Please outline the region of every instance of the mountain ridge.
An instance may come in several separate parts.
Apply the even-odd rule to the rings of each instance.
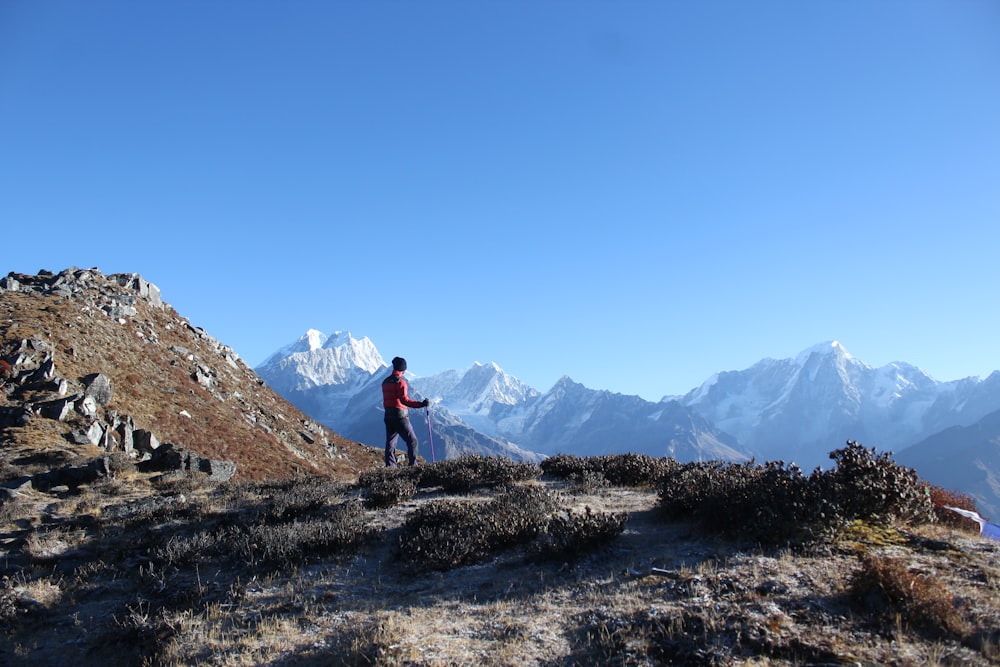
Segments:
[[[409,376],[414,394],[434,400],[432,415],[441,415],[441,429],[465,424],[470,430],[542,456],[563,453],[589,455],[627,451],[688,460],[787,460],[805,468],[829,465],[828,454],[847,440],[857,440],[893,453],[954,425],[970,426],[1000,405],[1000,371],[983,380],[968,378],[950,382],[936,381],[916,366],[898,361],[875,368],[854,357],[839,340],[815,344],[786,359],[764,359],[743,370],[718,372],[683,396],[652,402],[640,397],[587,388],[564,375],[545,393],[529,387],[492,362],[422,377]],[[387,366],[353,387],[342,385],[307,390],[288,399],[336,430],[373,446],[380,446],[377,387],[373,386]],[[329,404],[349,395],[348,409],[333,414]],[[997,498],[981,494],[977,497],[985,507],[997,507]],[[484,439],[475,451],[489,454],[494,443]],[[257,368],[263,377],[269,381],[267,369]]]

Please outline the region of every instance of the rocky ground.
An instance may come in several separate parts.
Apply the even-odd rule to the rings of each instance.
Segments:
[[[765,549],[715,538],[685,523],[662,520],[654,490],[587,485],[542,477],[520,483],[545,488],[556,496],[562,512],[628,513],[624,531],[609,543],[556,558],[538,558],[527,545],[499,551],[482,561],[442,570],[422,569],[420,559],[400,551],[401,530],[420,508],[436,501],[487,502],[498,490],[484,487],[465,494],[445,494],[440,488],[424,489],[390,508],[362,508],[356,518],[368,536],[356,546],[255,564],[234,541],[220,552],[205,537],[223,531],[221,516],[276,512],[275,507],[310,506],[286,525],[300,525],[344,506],[358,507],[365,491],[353,485],[313,484],[308,504],[288,486],[214,483],[201,479],[158,486],[132,470],[90,487],[56,494],[31,491],[3,506],[0,628],[5,636],[0,661],[7,665],[88,664],[241,665],[578,665],[600,664],[793,665],[816,664],[913,665],[997,664],[1000,660],[1000,543],[939,526],[875,528],[856,524],[833,541],[803,549]],[[867,559],[900,566],[908,585],[924,587],[956,613],[952,616],[919,614],[927,599],[887,600],[884,587],[856,583]],[[202,557],[170,560],[163,555],[197,533]],[[258,554],[268,550],[261,533]]]

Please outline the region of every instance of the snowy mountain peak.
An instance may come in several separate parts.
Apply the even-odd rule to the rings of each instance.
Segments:
[[[811,357],[815,355],[824,356],[833,356],[838,359],[851,360],[854,358],[843,345],[836,340],[832,340],[814,345],[800,352],[796,359],[797,365],[802,365]]]
[[[376,373],[380,369],[387,366],[385,362],[370,339],[366,337],[355,339],[348,331],[337,331],[325,341],[321,349],[333,351],[337,364],[356,367],[370,374]]]
[[[313,351],[321,348],[327,338],[322,332],[314,329],[310,329],[294,342],[279,349],[262,363],[259,367],[267,367],[278,363],[283,359],[293,354]]]
[[[324,344],[327,339],[326,335],[315,329],[310,329],[299,339],[299,343],[305,343],[308,347],[305,349],[309,351],[320,349]]]
[[[341,385],[358,381],[374,374],[387,365],[369,338],[355,339],[349,332],[339,331],[329,338],[316,329],[310,329],[295,342],[282,348],[256,369],[267,376],[271,385],[280,391],[299,390],[314,386]]]

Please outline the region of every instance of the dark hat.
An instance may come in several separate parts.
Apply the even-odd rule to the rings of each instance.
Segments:
[[[407,363],[405,359],[401,357],[396,357],[392,359],[393,370],[398,371],[407,371]]]

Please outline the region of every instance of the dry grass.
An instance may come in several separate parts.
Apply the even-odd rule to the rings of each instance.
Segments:
[[[528,545],[502,549],[486,560],[441,571],[423,570],[399,552],[399,537],[407,520],[422,508],[447,498],[486,505],[506,492],[489,488],[456,498],[426,487],[394,508],[365,508],[359,489],[324,481],[190,485],[182,494],[134,476],[117,497],[92,489],[62,498],[37,493],[33,501],[42,519],[31,527],[7,526],[6,577],[0,591],[0,627],[9,641],[0,650],[2,664],[55,664],[70,652],[76,664],[125,665],[653,665],[660,664],[791,665],[823,663],[909,665],[997,664],[998,652],[1000,545],[949,527],[872,529],[856,524],[837,541],[808,550],[761,549],[697,532],[691,524],[662,521],[655,491],[604,486],[591,496],[570,483],[545,479],[524,484],[546,488],[564,512],[626,512],[630,518],[622,535],[602,547],[553,561],[536,559]],[[346,551],[312,553],[284,562],[255,562],[222,553],[175,564],[156,556],[172,535],[188,535],[233,524],[228,517],[239,517],[242,526],[295,525],[326,515],[346,502],[360,509],[371,539]]]

